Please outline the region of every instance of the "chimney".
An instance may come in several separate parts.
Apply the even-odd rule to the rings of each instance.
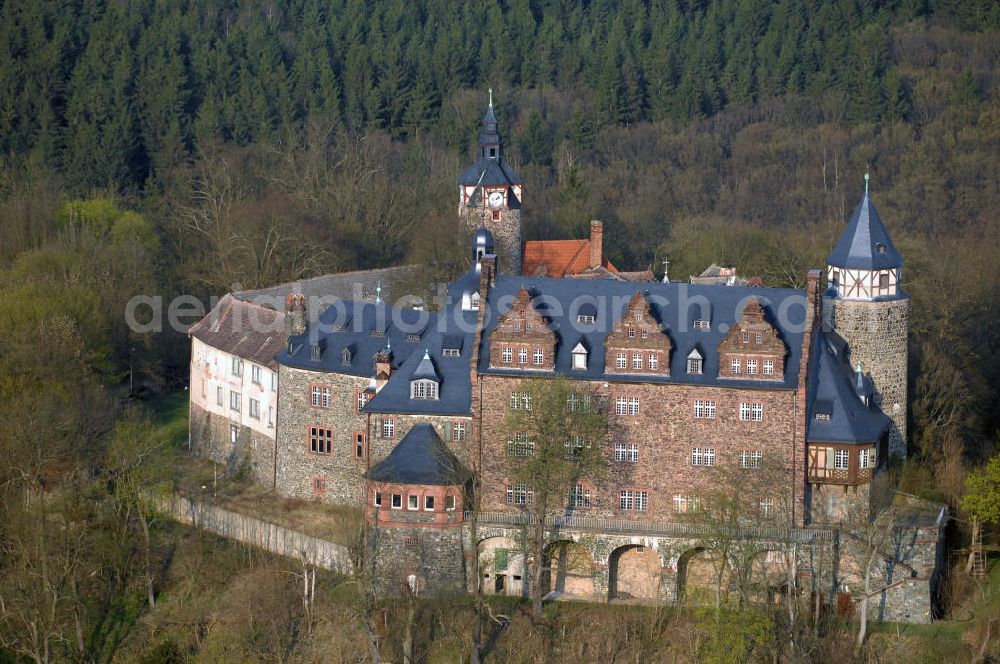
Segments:
[[[300,335],[306,333],[306,311],[305,298],[302,293],[289,293],[286,297],[285,313],[286,335],[290,337]]]
[[[590,250],[588,268],[593,269],[602,266],[603,225],[601,221],[595,220],[590,221]]]
[[[808,322],[811,325],[813,317],[817,317],[820,312],[820,291],[819,287],[820,277],[820,270],[812,269],[807,274],[807,295],[809,314]]]
[[[385,348],[375,354],[374,358],[375,368],[375,389],[378,393],[388,381],[391,375],[391,366],[392,356],[391,347],[387,345]]]

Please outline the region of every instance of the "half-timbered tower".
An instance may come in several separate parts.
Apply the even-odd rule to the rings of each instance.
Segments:
[[[909,298],[901,289],[903,260],[893,243],[868,193],[868,174],[864,196],[855,210],[838,243],[828,259],[828,290],[826,294],[826,325],[836,329],[848,343],[851,363],[872,378],[874,389],[874,404],[891,419],[888,446],[888,454],[906,456],[907,390],[907,339]]]

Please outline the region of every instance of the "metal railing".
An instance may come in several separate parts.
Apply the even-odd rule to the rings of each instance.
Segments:
[[[657,522],[599,518],[573,515],[548,515],[545,520],[546,528],[556,530],[579,530],[615,534],[688,537],[714,536],[720,533],[720,529],[714,525],[679,522]],[[832,531],[824,529],[768,527],[764,526],[746,525],[738,528],[735,535],[742,538],[775,541],[789,541],[799,543],[832,539]],[[536,518],[531,514],[506,512],[478,512],[478,523],[485,525],[524,526],[537,524]],[[470,511],[465,513],[466,522],[474,517]]]

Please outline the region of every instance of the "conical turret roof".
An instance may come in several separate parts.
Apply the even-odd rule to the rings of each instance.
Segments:
[[[875,207],[871,202],[867,190],[862,200],[855,209],[849,222],[839,241],[827,261],[829,265],[846,269],[877,270],[889,269],[902,267],[903,259],[895,247]]]

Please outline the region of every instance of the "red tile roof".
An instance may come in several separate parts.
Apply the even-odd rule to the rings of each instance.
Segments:
[[[522,259],[522,274],[526,276],[536,276],[561,277],[577,275],[589,270],[590,239],[564,240],[530,241],[524,243]],[[613,273],[618,273],[617,269],[606,257],[602,256],[602,267]]]

